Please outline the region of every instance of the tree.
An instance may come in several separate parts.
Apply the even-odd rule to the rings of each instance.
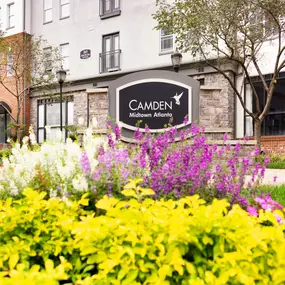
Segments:
[[[61,57],[58,48],[53,47],[48,45],[46,41],[40,37],[36,38],[26,34],[21,34],[13,36],[1,38],[0,45],[0,57],[1,55],[0,68],[1,72],[0,79],[0,84],[8,93],[8,94],[14,98],[15,106],[14,110],[9,110],[6,105],[1,104],[9,114],[17,136],[19,141],[21,136],[20,130],[26,126],[23,126],[26,105],[27,103],[30,90],[35,88],[45,94],[52,94],[56,86],[55,74],[54,70],[60,66],[61,62]]]
[[[254,135],[259,148],[261,144],[261,125],[269,111],[279,72],[285,67],[285,61],[281,58],[285,48],[283,33],[284,28],[285,8],[285,0],[184,0],[179,0],[174,3],[170,4],[163,0],[157,0],[158,10],[153,16],[158,22],[157,29],[161,29],[166,27],[171,28],[176,36],[176,40],[177,48],[183,52],[191,52],[194,58],[198,57],[203,60],[210,66],[225,77],[234,91],[246,113],[253,119],[254,125]],[[243,86],[246,81],[251,87],[253,95],[254,110],[250,110],[245,103],[242,88],[238,88],[233,80],[223,69],[223,64],[231,62],[238,66],[239,70],[243,76]],[[275,49],[274,62],[274,67],[272,71],[272,78],[269,83],[265,81],[265,77],[262,71],[262,56],[264,46],[268,44],[270,40],[272,43],[272,49]],[[260,78],[266,93],[266,101],[263,107],[260,101],[257,92],[250,75],[252,69],[256,70]]]

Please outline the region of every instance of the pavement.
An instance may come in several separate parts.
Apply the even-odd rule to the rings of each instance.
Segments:
[[[266,169],[264,178],[262,182],[262,184],[271,184],[278,185],[285,184],[285,169]],[[274,177],[277,177],[276,182],[274,182]]]

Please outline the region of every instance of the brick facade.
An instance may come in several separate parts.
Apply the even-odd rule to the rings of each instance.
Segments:
[[[18,107],[20,106],[19,120],[19,124],[26,124],[26,130],[28,130],[30,122],[30,104],[29,95],[26,91],[25,98],[25,103],[23,94],[18,97],[22,99],[22,102],[18,104],[17,97],[12,95],[12,93],[18,95],[23,91],[24,87],[24,77],[29,75],[23,73],[21,77],[16,80],[14,76],[7,76],[7,60],[6,56],[3,56],[1,64],[1,80],[4,84],[0,84],[0,102],[4,102],[10,107],[13,118],[17,118],[18,112]],[[7,55],[9,50],[8,46],[12,46],[16,51],[17,61],[13,58],[14,69],[16,69],[18,65],[20,70],[24,70],[22,65],[23,63],[23,58],[21,58],[26,41],[29,41],[29,35],[25,38],[25,33],[20,33],[15,35],[7,37],[1,43],[1,52],[3,55]],[[11,118],[11,122],[14,122]],[[23,50],[18,50],[21,48]]]
[[[266,136],[268,137],[263,137],[261,138],[261,142],[262,150],[266,153],[272,153],[281,154],[285,154],[285,136]]]

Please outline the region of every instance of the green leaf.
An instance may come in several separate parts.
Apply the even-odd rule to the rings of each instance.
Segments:
[[[138,187],[140,188],[137,189],[141,190],[141,196],[155,195],[155,192],[151,189]]]
[[[16,254],[12,254],[9,259],[9,269],[12,270],[14,269],[19,260],[19,255],[17,252]]]
[[[52,274],[54,268],[54,264],[52,260],[48,259],[45,263],[45,267],[47,274]]]
[[[88,206],[89,204],[89,199],[84,199],[90,194],[86,193],[81,197],[81,198],[79,202],[79,205]]]
[[[122,281],[122,285],[128,285],[133,283],[134,280],[135,282],[136,277],[137,279],[138,273],[140,271],[136,270],[131,270],[127,275],[125,279]]]
[[[128,197],[132,197],[137,198],[137,195],[135,191],[133,190],[124,190],[121,192],[124,196]]]

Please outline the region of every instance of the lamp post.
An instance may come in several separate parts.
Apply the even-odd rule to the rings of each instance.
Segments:
[[[61,67],[56,73],[57,79],[60,86],[60,129],[62,133],[62,87],[64,82],[66,78],[66,72],[63,68],[62,65]]]
[[[176,53],[171,54],[171,58],[172,64],[174,71],[178,73],[182,59],[182,54],[178,52],[174,52]]]

